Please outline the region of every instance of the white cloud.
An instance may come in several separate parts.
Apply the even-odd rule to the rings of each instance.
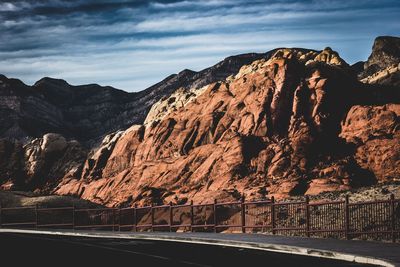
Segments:
[[[7,2],[3,3],[0,3],[0,11],[14,11],[18,10],[17,6],[14,5],[14,4]]]
[[[212,7],[221,6],[234,3],[234,1],[218,0],[204,0],[200,1],[183,1],[171,3],[167,3],[151,2],[149,6],[160,9],[169,9],[185,7]]]

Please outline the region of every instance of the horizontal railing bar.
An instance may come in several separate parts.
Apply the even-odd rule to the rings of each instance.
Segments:
[[[74,228],[85,228],[100,227],[114,227],[118,225],[111,224],[107,224],[105,225],[74,225]]]
[[[178,208],[189,207],[192,205],[190,204],[181,204],[179,205],[172,205],[172,208]]]
[[[136,208],[134,207],[127,207],[126,208],[122,208],[118,209],[122,211],[123,210],[133,210]]]
[[[330,202],[314,202],[307,204],[310,206],[315,206],[330,205],[345,204],[345,201],[334,201]]]
[[[172,206],[168,205],[161,205],[159,206],[153,206],[153,209],[162,208],[168,208]]]
[[[255,201],[245,202],[242,204],[247,205],[262,204],[270,204],[274,203],[269,200],[264,200],[262,201]]]
[[[177,225],[174,224],[170,226],[173,228],[186,227],[190,227],[193,225],[189,224],[185,224]]]
[[[102,208],[100,209],[75,209],[75,212],[92,212],[90,211],[97,212],[112,211],[119,210],[116,208]]]
[[[75,224],[71,223],[64,223],[66,224],[62,223],[64,224],[39,224],[35,226],[39,227],[54,226],[72,226]]]
[[[36,206],[28,206],[26,207],[13,207],[5,208],[1,208],[2,211],[13,210],[29,209],[31,209],[35,210],[36,208]]]
[[[347,230],[345,229],[311,229],[307,232],[313,233],[324,232],[344,232]]]
[[[214,206],[214,204],[213,203],[209,203],[207,204],[194,204],[191,206],[196,207],[203,207],[210,206]]]
[[[350,231],[349,234],[354,234],[352,235],[357,234],[380,234],[384,233],[386,234],[390,234],[393,232],[390,230],[386,230],[384,231],[364,231],[360,232],[354,231]],[[400,233],[400,231],[393,231],[396,233]]]
[[[270,225],[246,225],[241,227],[248,228],[267,228],[267,227],[272,229],[272,226]]]
[[[370,201],[360,202],[350,203],[347,205],[352,206],[364,205],[379,204],[389,204],[392,202],[389,200],[378,200],[376,201]]]
[[[277,206],[285,205],[289,205],[287,206],[292,205],[298,205],[302,204],[304,205],[307,203],[304,201],[299,201],[297,202],[276,202],[272,204],[274,205],[279,205]]]
[[[218,228],[222,228],[229,227],[227,228],[234,227],[244,227],[241,225],[217,225],[214,227]]]
[[[64,210],[72,210],[75,208],[73,207],[63,207],[59,208],[41,208],[37,209],[38,213],[40,211],[49,211]]]
[[[152,225],[150,224],[140,224],[136,225],[137,228],[141,228],[152,227]]]
[[[289,228],[273,228],[274,231],[295,231],[293,230],[302,231],[306,231],[306,228],[293,228],[287,227]]]
[[[20,225],[36,225],[36,222],[22,222],[20,223],[1,223],[1,226],[5,226]]]
[[[220,203],[215,203],[216,206],[229,205],[241,205],[241,202],[224,202]]]
[[[210,227],[215,227],[215,225],[213,224],[209,224],[205,225],[192,225],[191,227],[195,228]]]
[[[142,207],[137,207],[134,209],[139,210],[146,209],[150,209],[153,207],[149,206],[146,206]]]

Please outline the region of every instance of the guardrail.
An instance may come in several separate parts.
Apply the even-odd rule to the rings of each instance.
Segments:
[[[215,199],[214,203],[200,204],[191,203],[182,205],[167,205],[123,208],[85,209],[78,209],[74,207],[52,208],[41,208],[37,206],[5,208],[0,208],[0,227],[19,228],[93,229],[100,230],[125,231],[203,231],[224,232],[263,232],[282,235],[298,235],[310,237],[328,237],[332,238],[390,240],[394,242],[400,239],[400,202],[391,195],[389,199],[365,202],[350,203],[348,196],[342,201],[310,203],[307,196],[304,201],[290,202],[275,202],[274,198],[267,200],[246,202],[243,197],[240,201],[219,203]]]

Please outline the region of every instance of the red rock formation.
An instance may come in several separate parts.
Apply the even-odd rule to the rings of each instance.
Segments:
[[[76,195],[95,202],[112,206],[149,202],[168,202],[183,203],[187,201],[210,202],[214,198],[225,200],[237,199],[243,193],[250,199],[274,196],[278,198],[306,194],[313,195],[328,191],[345,190],[378,183],[399,180],[399,116],[400,90],[396,87],[398,67],[397,46],[390,45],[396,38],[383,41],[379,40],[366,66],[375,72],[360,83],[356,77],[357,67],[351,67],[330,48],[319,51],[300,49],[278,49],[265,54],[251,54],[228,58],[215,66],[197,73],[187,70],[168,78],[145,91],[133,95],[134,103],[126,97],[114,102],[107,101],[111,88],[102,88],[95,96],[98,86],[84,86],[77,90],[62,81],[45,79],[32,87],[0,76],[2,92],[0,103],[3,107],[3,136],[14,137],[10,140],[0,140],[0,183],[3,189],[33,190],[46,193],[53,192],[64,195]],[[82,146],[70,135],[89,133],[88,129],[95,131],[89,135],[99,138],[113,129],[120,130],[106,136],[98,147],[94,148],[94,139],[86,140]],[[20,110],[28,110],[29,118],[18,120]],[[70,91],[79,94],[80,103],[75,103]],[[75,108],[63,106],[64,98],[68,98]],[[38,101],[24,101],[42,93]],[[143,125],[134,125],[125,131],[125,126],[145,121]],[[65,134],[44,134],[49,129]],[[26,138],[32,130],[38,138]],[[60,105],[67,109],[67,113],[59,112]],[[240,66],[251,61],[234,76]],[[41,128],[37,121],[48,121]],[[378,64],[382,54],[384,56],[383,65]],[[128,95],[119,91],[120,96]]]
[[[341,135],[346,141],[355,145],[355,158],[360,166],[373,172],[376,177],[379,181],[392,181],[400,179],[400,125],[399,121],[400,115],[400,104],[390,104],[381,106],[355,106],[351,108],[343,125]]]
[[[102,177],[94,181],[88,177],[64,180],[56,190],[56,194],[76,194],[86,199],[111,206],[136,202],[184,202],[189,199],[199,202],[209,202],[212,198],[235,199],[243,192],[250,198],[270,196],[283,197],[296,194],[315,194],[326,191],[343,190],[399,177],[396,171],[398,154],[392,151],[392,160],[387,166],[366,164],[364,159],[377,145],[367,138],[354,152],[351,140],[365,136],[359,131],[372,132],[374,127],[385,127],[390,123],[393,138],[376,152],[377,157],[382,157],[388,147],[398,141],[398,113],[392,110],[386,122],[366,129],[357,129],[368,122],[360,122],[360,126],[351,123],[352,118],[358,117],[363,118],[364,111],[357,113],[354,106],[348,115],[341,134],[341,122],[353,104],[359,91],[359,85],[355,77],[351,75],[346,64],[329,48],[319,54],[315,52],[304,53],[298,50],[279,50],[271,60],[260,60],[242,68],[236,76],[225,81],[212,84],[199,96],[179,109],[168,114],[160,121],[155,121],[146,126],[133,126],[120,136],[102,171]],[[393,170],[389,176],[385,174],[387,169]],[[378,113],[380,108],[371,108]],[[390,111],[398,106],[390,106]],[[346,139],[347,144],[339,135]]]

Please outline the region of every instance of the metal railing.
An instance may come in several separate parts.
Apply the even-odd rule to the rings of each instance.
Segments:
[[[267,200],[246,202],[243,197],[240,201],[233,202],[198,204],[191,203],[182,205],[167,205],[124,208],[78,209],[74,207],[50,208],[41,208],[37,206],[4,208],[0,208],[0,227],[15,228],[93,229],[100,230],[125,231],[199,231],[222,232],[240,232],[245,233],[262,232],[283,235],[297,235],[309,237],[327,237],[331,238],[389,240],[395,242],[400,239],[400,202],[391,195],[389,199],[365,202],[350,203],[348,196],[342,201],[310,203],[307,196],[304,201],[290,202],[275,202],[274,198]]]

